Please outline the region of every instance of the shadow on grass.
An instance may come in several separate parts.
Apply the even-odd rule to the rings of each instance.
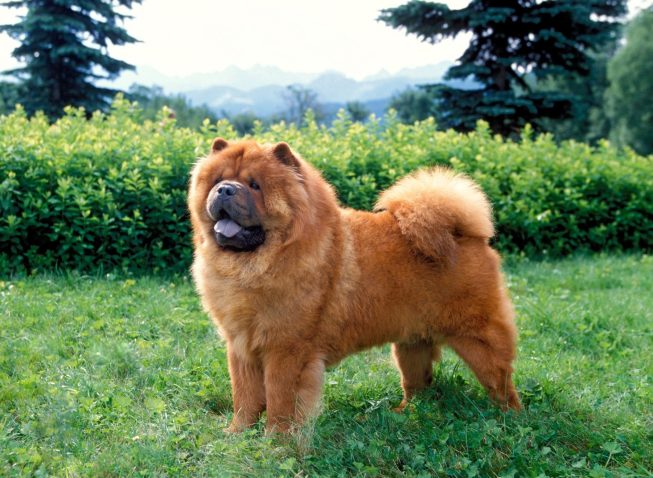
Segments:
[[[644,437],[619,430],[619,423],[607,416],[578,403],[561,391],[554,390],[555,384],[528,383],[521,389],[524,409],[521,413],[502,413],[475,384],[470,385],[461,374],[442,371],[438,367],[433,385],[420,394],[403,413],[393,413],[390,408],[400,401],[400,394],[365,392],[365,396],[348,397],[341,395],[327,398],[324,409],[314,426],[312,446],[297,447],[296,456],[299,468],[309,475],[329,473],[339,476],[351,475],[364,476],[555,476],[562,474],[566,476],[641,476],[649,473],[652,459],[635,450],[642,450]]]
[[[232,413],[232,399],[229,393],[218,393],[214,394],[210,394],[202,398],[203,407],[210,413],[217,415],[226,415]]]

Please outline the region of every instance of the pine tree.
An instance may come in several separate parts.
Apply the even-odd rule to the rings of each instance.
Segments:
[[[22,67],[5,72],[22,80],[24,95],[19,99],[29,114],[41,110],[52,118],[62,115],[64,107],[68,105],[83,107],[89,112],[105,108],[110,97],[116,94],[117,90],[95,85],[98,80],[116,78],[121,71],[133,69],[132,65],[111,57],[108,53],[108,44],[121,45],[137,41],[117,24],[130,17],[115,10],[119,7],[129,8],[142,0],[18,0],[6,2],[1,5],[12,8],[26,8],[27,12],[17,24],[0,26],[0,31],[21,42],[11,55],[26,65]]]
[[[437,110],[440,126],[462,130],[473,130],[478,119],[486,119],[494,132],[509,135],[516,133],[528,122],[537,126],[539,118],[560,119],[570,117],[573,95],[560,91],[534,91],[526,78],[538,79],[565,72],[573,72],[583,75],[589,74],[591,62],[588,56],[589,51],[614,39],[618,32],[619,24],[616,20],[626,13],[626,0],[472,0],[466,8],[454,10],[445,5],[418,0],[412,0],[402,6],[382,10],[379,19],[394,28],[404,28],[424,41],[435,43],[463,32],[472,32],[471,44],[444,78],[451,80],[473,77],[482,87],[465,90],[442,85],[430,85],[438,100]]]

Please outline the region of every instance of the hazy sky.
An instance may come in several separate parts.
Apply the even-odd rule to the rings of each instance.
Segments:
[[[383,69],[394,72],[404,67],[421,66],[458,58],[469,40],[464,36],[434,45],[421,42],[414,36],[408,36],[375,20],[382,8],[403,4],[406,0],[334,0],[324,1],[288,0],[251,0],[229,1],[201,0],[144,0],[143,4],[132,9],[133,18],[124,25],[141,43],[110,49],[113,55],[137,66],[147,65],[169,75],[179,75],[220,70],[231,65],[249,67],[256,64],[273,65],[292,72],[319,72],[329,69],[337,70],[358,79]],[[17,66],[10,54],[16,43],[3,33],[0,37],[0,71]],[[16,17],[14,11],[0,6],[0,24],[13,22]],[[464,7],[469,0],[440,0],[454,8]],[[653,0],[630,0],[631,9],[653,4]]]

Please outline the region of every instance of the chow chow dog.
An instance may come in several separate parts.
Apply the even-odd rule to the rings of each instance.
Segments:
[[[512,381],[512,363],[515,357],[516,337],[513,310],[502,278],[499,255],[487,244],[494,232],[489,202],[478,186],[468,178],[444,168],[422,170],[409,175],[381,194],[373,213],[339,207],[334,190],[319,173],[283,142],[272,145],[246,141],[230,142],[217,137],[208,156],[198,161],[192,172],[188,198],[195,250],[192,274],[203,305],[226,342],[234,412],[228,431],[237,432],[255,423],[263,411],[267,412],[267,431],[289,431],[315,412],[321,396],[325,369],[353,353],[390,342],[401,377],[403,399],[397,410],[402,410],[414,394],[432,382],[432,362],[439,359],[441,346],[449,346],[465,361],[492,398],[504,408],[520,409],[520,401]]]

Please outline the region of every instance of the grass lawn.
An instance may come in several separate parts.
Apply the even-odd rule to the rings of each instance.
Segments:
[[[409,476],[515,477],[528,476],[652,476],[653,465],[653,256],[601,256],[550,262],[507,261],[508,280],[517,309],[521,337],[515,379],[526,409],[520,414],[503,414],[493,406],[465,366],[450,352],[436,368],[435,383],[401,415],[389,411],[401,398],[399,379],[386,347],[351,357],[327,373],[323,411],[310,430],[290,440],[263,436],[261,425],[239,436],[222,434],[231,413],[230,389],[224,348],[199,305],[191,284],[184,278],[48,275],[0,280],[0,476]]]

